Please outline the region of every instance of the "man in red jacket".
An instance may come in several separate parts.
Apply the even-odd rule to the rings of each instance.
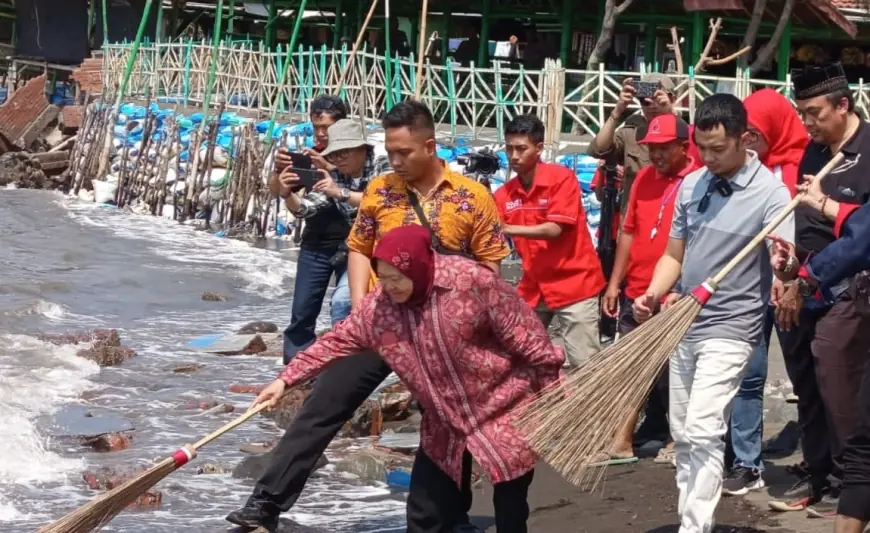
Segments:
[[[547,326],[555,315],[560,319],[567,360],[574,367],[600,350],[598,297],[605,285],[603,274],[586,222],[586,216],[582,207],[580,187],[576,176],[568,168],[541,162],[540,157],[543,150],[544,125],[535,115],[519,115],[505,126],[506,150],[512,170],[517,174],[495,193],[495,199],[504,227],[504,233],[512,238],[523,263],[523,276],[518,288],[520,294],[537,312]]]

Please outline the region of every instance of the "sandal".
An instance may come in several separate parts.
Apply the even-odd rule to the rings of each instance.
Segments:
[[[654,463],[659,464],[668,464],[675,465],[675,452],[673,448],[664,447],[660,449],[655,459],[654,458]]]
[[[592,456],[591,461],[586,465],[589,467],[600,467],[624,465],[633,464],[638,462],[639,458],[635,456],[626,457],[617,455],[613,452],[600,452]]]

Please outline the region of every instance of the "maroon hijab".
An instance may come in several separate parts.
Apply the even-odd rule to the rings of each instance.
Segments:
[[[389,231],[380,239],[375,248],[372,259],[372,268],[376,270],[376,264],[378,260],[386,262],[398,270],[413,282],[413,291],[410,298],[403,304],[412,307],[419,307],[426,302],[432,290],[434,279],[434,251],[431,245],[431,236],[427,229],[418,225],[406,225]]]

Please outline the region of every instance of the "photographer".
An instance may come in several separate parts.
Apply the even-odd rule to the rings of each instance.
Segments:
[[[338,281],[332,298],[331,317],[333,324],[344,319],[350,311],[350,294],[346,284],[347,248],[344,242],[355,219],[362,193],[370,179],[388,170],[389,164],[386,158],[375,158],[373,148],[366,143],[361,125],[349,119],[339,119],[327,129],[328,144],[320,155],[331,170],[320,169],[321,178],[304,197],[293,191],[300,187],[299,178],[289,166],[280,173],[278,180],[280,188],[279,193],[294,216],[306,220],[298,262],[291,323],[284,333],[284,360],[288,361],[315,339],[315,326],[330,279],[334,272]]]

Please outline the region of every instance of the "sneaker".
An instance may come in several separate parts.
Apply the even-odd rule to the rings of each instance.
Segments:
[[[751,491],[763,488],[765,484],[760,472],[756,469],[740,466],[733,469],[729,475],[724,481],[722,490],[723,494],[733,496],[743,496]]]
[[[792,512],[805,510],[810,506],[818,502],[820,498],[814,495],[810,481],[810,475],[805,475],[798,480],[794,485],[784,492],[783,499],[769,502],[768,505],[771,510],[779,512]]]
[[[808,518],[834,518],[837,514],[839,498],[830,494],[825,494],[819,501],[806,508]]]
[[[277,531],[279,523],[279,510],[268,502],[248,501],[244,507],[227,515],[226,520],[231,523],[244,528],[251,529],[262,528],[270,532]]]

